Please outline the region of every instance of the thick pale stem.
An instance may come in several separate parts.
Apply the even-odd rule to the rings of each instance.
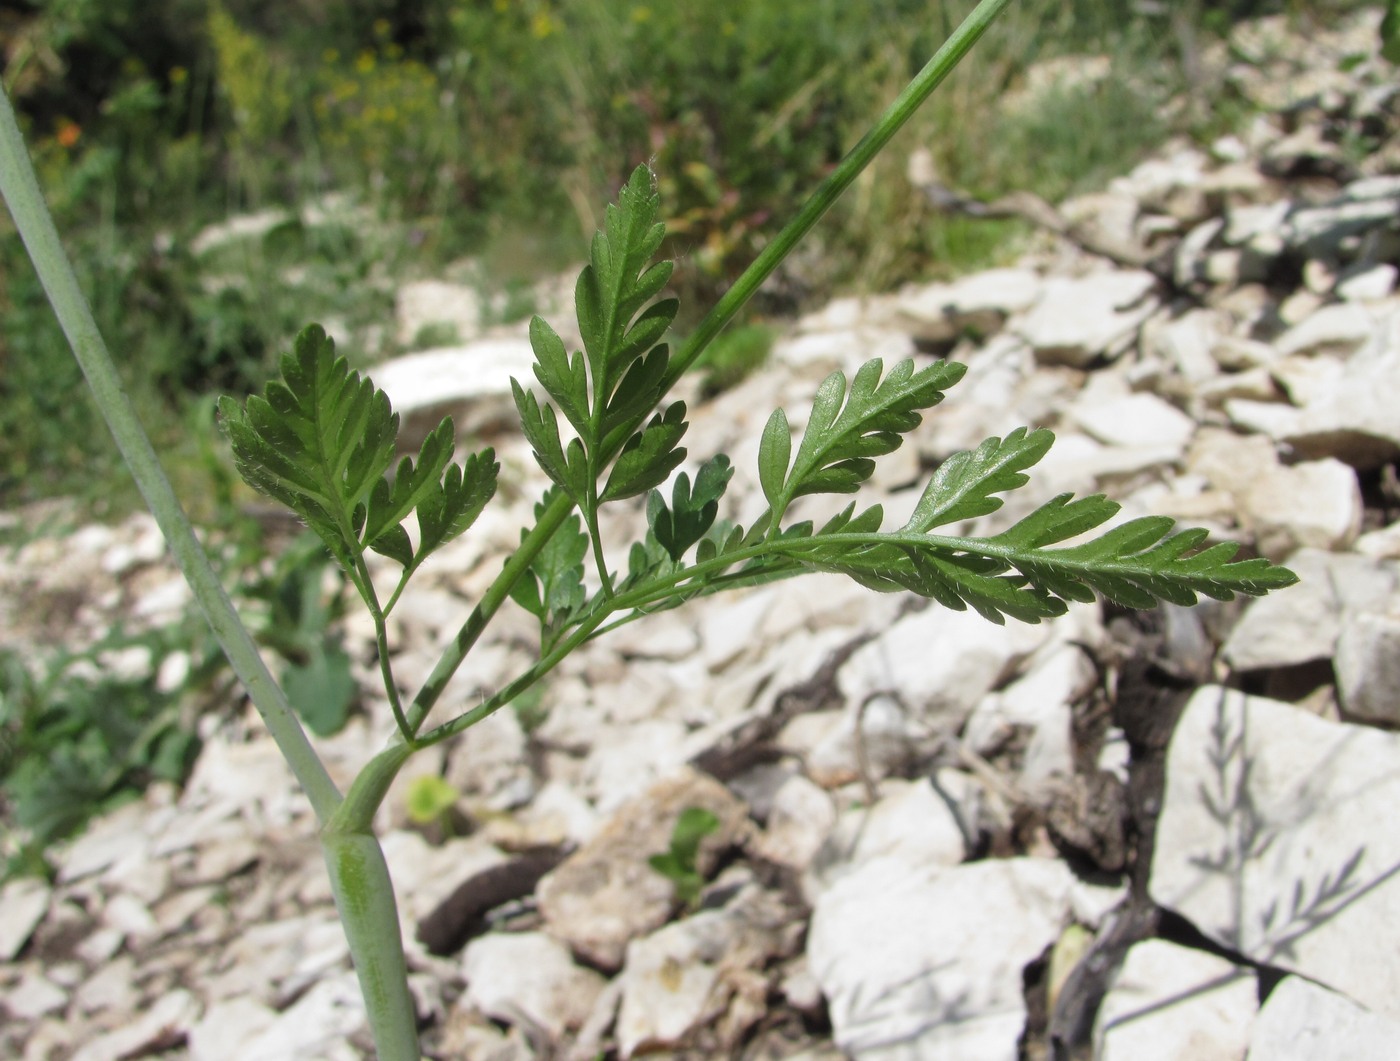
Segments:
[[[407,970],[393,885],[381,846],[373,831],[373,819],[398,771],[413,753],[413,747],[396,740],[361,769],[340,807],[322,831],[322,849],[337,907],[359,981],[378,1057],[383,1061],[420,1061],[416,1011],[407,983]]]
[[[240,620],[197,539],[124,390],[109,353],[75,277],[41,193],[7,94],[0,88],[0,190],[76,358],[121,453],[222,648],[320,819],[326,821],[340,802],[340,794],[310,744],[284,694],[270,674],[252,638]]]
[[[346,833],[327,830],[322,837],[323,852],[338,912],[348,941],[379,1061],[420,1061],[416,1011],[407,981],[407,972],[392,882],[380,843],[372,833]]]

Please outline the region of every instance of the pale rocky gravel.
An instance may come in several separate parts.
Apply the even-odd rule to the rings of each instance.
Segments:
[[[756,440],[769,410],[783,404],[797,426],[820,378],[875,356],[955,357],[970,371],[871,485],[894,523],[912,508],[922,481],[948,454],[1025,423],[1053,427],[1059,439],[1026,488],[969,530],[992,533],[1061,490],[1109,492],[1129,515],[1168,514],[1294,567],[1303,583],[1258,602],[1162,609],[1140,618],[1094,604],[1037,627],[1005,626],[820,576],[708,600],[626,628],[566,662],[546,683],[544,723],[530,733],[508,709],[407,771],[442,774],[461,792],[458,835],[422,835],[408,826],[400,779],[381,816],[429,1056],[497,1061],[638,1056],[835,1059],[1392,1058],[1400,1021],[1400,849],[1388,831],[1400,769],[1400,487],[1400,140],[1400,86],[1374,54],[1375,10],[1302,40],[1273,18],[1241,27],[1227,77],[1262,112],[1243,132],[1206,148],[1178,143],[1061,213],[1093,219],[1150,266],[1125,268],[1045,235],[1012,268],[832,304],[790,324],[766,370],[692,411],[691,454],[728,451],[737,467],[726,516],[757,513]],[[209,714],[203,752],[183,792],[159,785],[55,852],[56,882],[12,881],[0,894],[0,1055],[26,1059],[356,1059],[371,1052],[308,808],[254,714],[242,709]],[[519,374],[520,329],[476,334],[451,285],[431,280],[404,292],[395,326],[401,337],[449,324],[462,342],[370,371],[394,386],[411,431],[456,411],[498,448],[505,469],[502,504],[424,570],[396,613],[390,640],[403,683],[419,682],[510,549],[542,481],[478,355]],[[110,625],[179,622],[189,602],[147,517],[35,538],[0,562],[0,639],[44,653],[61,637],[97,639]],[[344,625],[367,708],[320,748],[342,784],[392,731],[361,617]],[[682,910],[646,858],[665,849],[676,813],[706,805],[723,821],[700,860],[711,880],[697,910]],[[469,705],[528,661],[532,624],[510,611],[451,685],[441,711]],[[102,660],[178,684],[188,658]]]

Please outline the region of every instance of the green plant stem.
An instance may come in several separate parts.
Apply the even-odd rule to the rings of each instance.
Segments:
[[[346,934],[379,1061],[420,1061],[416,1008],[408,988],[407,969],[393,884],[380,843],[373,830],[374,816],[400,769],[417,747],[396,739],[361,769],[341,804],[321,832],[322,850],[338,912]]]
[[[421,1061],[417,1031],[416,1009],[407,983],[407,970],[392,882],[380,843],[372,832],[349,832],[327,829],[320,839],[336,905],[348,941],[379,1061]]]
[[[57,317],[119,449],[222,648],[320,819],[324,823],[341,803],[341,795],[314,751],[284,694],[268,670],[252,638],[238,616],[193,531],[127,395],[69,261],[40,190],[8,95],[0,88],[0,190]]]
[[[381,607],[363,552],[354,556],[355,585],[372,616],[376,633],[376,648],[379,659],[382,680],[398,731],[403,740],[411,745],[414,735],[406,718],[393,673],[387,634],[387,609]],[[397,592],[390,605],[397,601]]]
[[[542,514],[482,597],[417,694],[406,715],[411,733],[417,734],[430,711],[464,659],[508,597],[513,586],[528,570],[534,559],[568,517],[573,504],[561,494]]]
[[[671,361],[660,394],[670,390],[794,248],[967,53],[1011,0],[982,0],[970,14],[798,212],[710,310]],[[416,734],[444,689],[514,586],[574,507],[561,492],[547,508],[474,609],[416,696],[407,716],[410,731]],[[602,442],[600,468],[613,458],[649,414],[643,414],[615,430]],[[478,719],[478,710],[461,717]]]

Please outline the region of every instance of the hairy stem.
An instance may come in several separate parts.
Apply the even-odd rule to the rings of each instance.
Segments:
[[[276,683],[232,604],[199,543],[123,387],[104,340],[81,291],[40,190],[8,96],[0,88],[0,190],[94,398],[140,490],[217,639],[321,821],[326,821],[342,800],[339,792],[312,748],[282,689]]]

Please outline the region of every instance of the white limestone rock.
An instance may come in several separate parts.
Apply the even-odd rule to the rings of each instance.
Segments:
[[[1224,335],[1213,345],[1211,353],[1218,366],[1224,371],[1234,373],[1270,366],[1280,359],[1281,355],[1273,345],[1258,340],[1236,335]]]
[[[1299,411],[1290,405],[1276,387],[1271,387],[1268,394],[1258,392],[1245,397],[1226,396],[1223,404],[1225,412],[1231,424],[1245,434],[1259,433],[1276,442],[1280,442],[1296,428],[1299,421]],[[1252,382],[1255,374],[1249,373]]]
[[[118,577],[126,575],[135,569],[157,563],[164,557],[166,549],[165,540],[153,517],[146,513],[138,513],[127,519],[120,530],[120,538],[103,554],[101,566],[106,573]]]
[[[1074,774],[1072,727],[1073,706],[1092,688],[1098,677],[1092,662],[1080,646],[1062,645],[1007,687],[985,697],[968,721],[961,739],[981,755],[992,754],[1011,737],[1017,727],[1030,730],[1019,777],[1020,788],[1032,792],[1039,790],[1055,778]]]
[[[1344,302],[1323,307],[1280,336],[1275,345],[1281,356],[1300,354],[1314,355],[1324,353],[1348,355],[1354,352],[1373,335],[1376,329],[1376,319],[1367,309],[1357,304]]]
[[[8,882],[0,892],[0,962],[9,962],[16,958],[46,914],[53,894],[52,888],[37,878],[20,877]]]
[[[65,1009],[69,1000],[69,993],[33,969],[25,969],[20,977],[18,983],[6,986],[0,1006],[14,1019],[35,1022],[44,1016]]]
[[[1346,239],[1391,223],[1400,211],[1400,176],[1389,175],[1352,181],[1334,200],[1324,204],[1303,206],[1290,212],[1282,233],[1288,244],[1313,257],[1334,257]]]
[[[1218,376],[1203,383],[1194,390],[1194,396],[1210,409],[1227,408],[1234,402],[1242,400],[1257,405],[1280,402],[1284,396],[1268,368],[1259,367]]]
[[[773,363],[795,369],[817,372],[821,375],[839,370],[850,376],[873,357],[882,357],[887,367],[916,353],[916,347],[909,334],[894,329],[862,327],[829,332],[815,332],[782,338],[774,343],[769,357]]]
[[[1400,520],[1385,527],[1359,536],[1353,545],[1353,552],[1376,559],[1391,560],[1400,559]]]
[[[1338,638],[1334,664],[1339,698],[1346,715],[1358,721],[1390,726],[1400,725],[1400,617],[1393,613],[1383,614],[1370,613],[1353,615],[1343,626]]]
[[[225,1061],[229,1053],[231,1044],[250,1042],[279,1020],[277,1011],[251,998],[239,997],[216,1003],[208,1007],[200,1018],[190,1029],[188,1039],[190,1061]]]
[[[1400,793],[1400,736],[1360,726],[1329,722],[1294,706],[1211,686],[1194,693],[1172,737],[1150,881],[1152,899],[1188,919],[1213,941],[1256,962],[1292,971],[1346,994],[1376,1012],[1400,1016],[1400,971],[1393,959],[1400,917],[1400,884],[1392,870],[1400,860],[1400,840],[1391,831],[1357,824],[1388,821]]]
[[[965,774],[944,770],[937,773],[937,788],[927,780],[913,781],[886,780],[881,786],[881,798],[871,806],[858,806],[843,810],[812,862],[803,883],[806,896],[813,903],[836,882],[873,862],[893,860],[904,864],[911,872],[932,867],[952,867],[965,859],[976,829],[975,786]]]
[[[894,320],[897,312],[898,296],[890,294],[871,294],[835,298],[824,305],[802,315],[795,323],[793,330],[798,333],[827,332],[841,331],[865,325],[886,326]]]
[[[1153,292],[1157,281],[1149,272],[1129,270],[1107,270],[1076,278],[1052,278],[1043,283],[1041,297],[1027,313],[1012,318],[1008,326],[1031,345],[1040,363],[1087,366],[1100,357],[1120,355],[1131,337],[1158,306]]]
[[[444,415],[453,414],[458,438],[499,428],[502,424],[518,425],[518,417],[511,395],[510,378],[515,377],[527,390],[534,386],[532,346],[527,338],[502,337],[483,339],[460,346],[436,348],[395,358],[372,367],[367,374],[388,396],[392,406],[401,416],[400,445],[414,449]]]
[[[1385,317],[1366,343],[1349,358],[1345,375],[1326,388],[1306,396],[1292,419],[1282,419],[1269,432],[1290,445],[1303,458],[1332,456],[1363,470],[1385,463],[1400,453],[1400,309]]]
[[[1195,422],[1170,403],[1152,394],[1135,393],[1097,402],[1087,402],[1072,409],[1071,416],[1088,435],[1107,445],[1122,447],[1151,447],[1174,448],[1178,453],[1184,450],[1196,428]]]
[[[800,872],[806,869],[825,842],[837,819],[836,810],[830,795],[802,774],[793,774],[776,789],[768,809],[766,828],[755,840],[752,850],[760,857]]]
[[[257,815],[268,821],[285,821],[305,811],[305,798],[275,743],[268,737],[242,743],[218,740],[206,741],[181,797],[181,807],[188,812],[206,808],[209,819]],[[192,846],[208,833],[203,828],[187,829],[175,823],[155,843],[155,853],[172,851],[177,843]]]
[[[1014,1061],[1025,1026],[1024,969],[1050,947],[1073,915],[1075,891],[1083,890],[1063,862],[1025,858],[982,861],[950,868],[934,864],[915,867],[897,856],[874,859],[841,879],[817,898],[806,947],[810,967],[827,996],[836,1044],[857,1061],[897,1061],[910,1058],[976,1058],[980,1061]]]
[[[1220,657],[1236,671],[1258,670],[1332,658],[1343,623],[1353,614],[1386,610],[1388,600],[1400,581],[1400,564],[1349,553],[1336,553],[1304,548],[1288,558],[1288,567],[1299,576],[1299,584],[1250,602],[1221,649]]]
[[[1199,384],[1218,375],[1221,367],[1214,353],[1225,329],[1225,322],[1220,311],[1209,309],[1195,309],[1169,321],[1159,315],[1146,322],[1143,331],[1144,348],[1170,364],[1180,376],[1194,384]]]
[[[1338,460],[1328,458],[1289,466],[1277,465],[1255,479],[1245,492],[1242,499],[1247,523],[1252,526],[1258,551],[1273,560],[1282,561],[1299,548],[1306,547],[1328,550],[1342,550],[1352,543],[1360,532],[1363,514],[1361,491],[1354,469]]]
[[[928,719],[894,693],[874,693],[844,710],[839,724],[825,732],[811,749],[806,759],[806,768],[810,777],[821,786],[831,788],[865,777],[875,780],[904,774],[930,753],[946,733],[947,720]]]
[[[540,882],[536,896],[549,933],[568,943],[579,956],[607,970],[621,966],[627,942],[665,923],[675,904],[672,883],[647,864],[649,857],[668,851],[672,832],[681,812],[690,807],[706,808],[719,818],[719,828],[702,842],[696,864],[702,874],[711,871],[719,852],[739,841],[746,831],[747,811],[743,804],[712,778],[687,768],[674,773],[618,809],[595,836]]]
[[[1389,297],[1395,291],[1400,269],[1388,262],[1366,264],[1346,270],[1338,279],[1335,292],[1341,300],[1352,302],[1376,302]]]
[[[548,781],[537,790],[528,804],[509,815],[489,817],[483,824],[483,836],[504,850],[521,851],[542,847],[549,848],[576,847],[591,838],[598,826],[598,816],[594,808],[574,789],[557,781]]]
[[[1208,278],[1210,258],[1226,228],[1226,221],[1219,217],[1205,219],[1196,225],[1178,242],[1173,257],[1173,278],[1178,287],[1185,288],[1204,283]]]
[[[511,792],[530,789],[531,781],[527,757],[527,738],[516,712],[509,708],[490,715],[472,728],[470,736],[466,736],[449,749],[443,776],[457,791],[483,801],[498,809],[510,802]],[[479,702],[479,693],[466,704]],[[500,688],[497,684],[485,688]]]
[[[723,909],[705,910],[628,943],[616,1032],[622,1059],[680,1046],[696,1030],[707,1025],[723,1040],[734,1040],[737,1032],[766,1013],[767,980],[756,972],[785,950],[782,929],[791,916],[780,897],[748,884]]]
[[[540,931],[515,933],[492,933],[475,939],[467,946],[463,959],[463,971],[467,981],[466,1000],[483,1014],[509,1024],[523,1023],[527,1029],[542,1028],[556,1041],[569,1030],[576,1030],[586,1021],[606,983],[598,973],[577,966],[565,945]]]
[[[1045,625],[1009,624],[1001,627],[988,622],[971,609],[959,612],[935,606],[905,616],[850,656],[838,673],[838,685],[852,711],[875,693],[894,693],[916,718],[931,724],[957,728],[980,699],[1012,672],[1015,666],[1044,642],[1048,635]]]
[[[588,737],[593,744],[576,783],[603,815],[612,815],[684,766],[688,759],[686,744],[691,731],[685,722],[676,718],[644,718],[625,725],[613,720],[608,741],[598,741],[596,729]]]
[[[1040,487],[1042,501],[1059,492],[1087,493],[1113,485],[1120,486],[1131,482],[1148,473],[1162,474],[1156,470],[1174,466],[1182,457],[1182,447],[1176,444],[1137,446],[1107,446],[1085,435],[1072,432],[1057,435],[1054,446],[1035,468],[1033,483]]]
[[[71,1061],[115,1061],[158,1053],[169,1049],[186,1040],[190,1028],[199,1017],[202,1007],[194,995],[184,990],[175,990],[158,998],[129,1022],[83,1044],[71,1057]]]
[[[899,294],[897,320],[915,339],[936,343],[953,342],[969,332],[985,338],[999,331],[1007,316],[1030,309],[1040,295],[1042,280],[1033,272],[1022,269],[994,269],[964,277],[950,283],[938,283],[907,289]]]
[[[1203,477],[1210,486],[1228,493],[1238,505],[1258,480],[1269,475],[1280,466],[1275,444],[1266,437],[1258,435],[1241,435],[1229,430],[1207,426],[1200,429],[1193,438],[1186,457],[1185,473]]]
[[[1298,976],[1288,976],[1274,987],[1252,1024],[1247,1061],[1390,1061],[1400,1040],[1400,1021],[1374,1013],[1345,996]]]
[[[313,1057],[321,1061],[360,1061],[361,1053],[350,1044],[350,1037],[364,1028],[366,1020],[364,1006],[354,973],[341,973],[320,980],[262,1031],[245,1039],[239,1046],[238,1057],[250,1061],[301,1061]]]
[[[1134,945],[1113,977],[1095,1021],[1095,1059],[1103,1061],[1238,1061],[1249,1042],[1251,1023],[1257,1009],[1257,986],[1254,972],[1217,956],[1154,938]]]
[[[395,296],[396,339],[399,345],[406,348],[414,344],[425,328],[449,329],[452,333],[448,341],[465,343],[477,338],[481,331],[484,308],[478,291],[470,286],[432,279],[408,282],[399,288]]]

